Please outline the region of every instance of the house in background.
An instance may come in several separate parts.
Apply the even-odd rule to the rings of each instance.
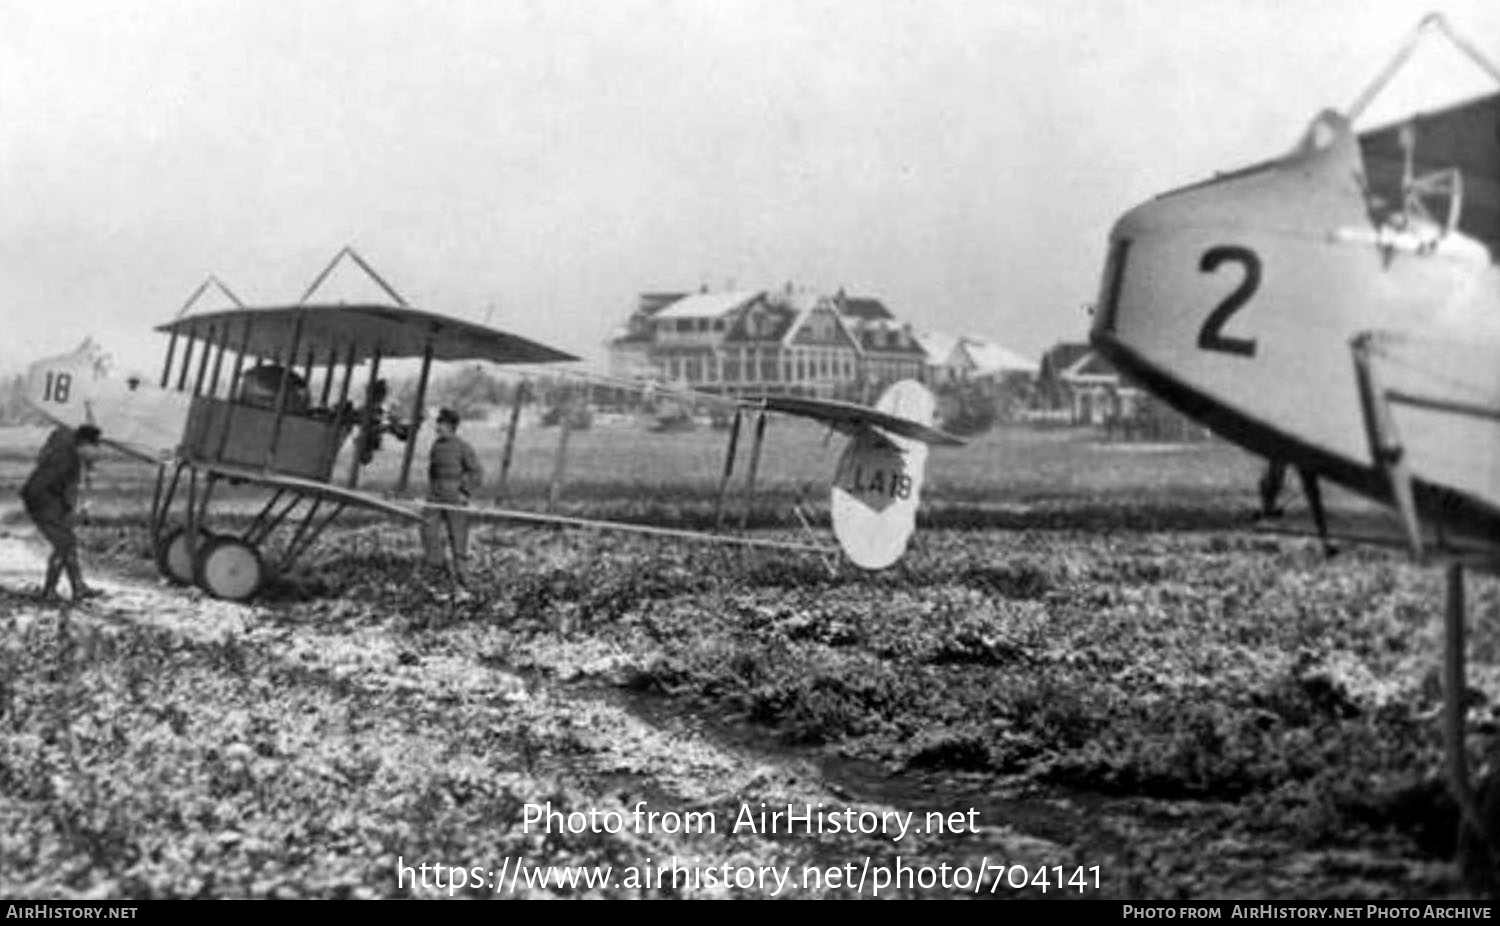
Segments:
[[[872,402],[886,386],[903,379],[914,379],[940,390],[948,384],[996,384],[1034,375],[1037,364],[984,338],[918,332],[875,297],[849,295],[843,288],[830,297],[788,285],[778,290],[641,293],[636,310],[609,341],[611,373],[616,376],[667,381],[718,394],[785,394]]]
[[[1199,440],[1209,436],[1206,430],[1133,384],[1088,344],[1080,342],[1064,342],[1056,345],[1044,355],[1040,364],[1030,419],[1055,423],[1103,427],[1111,434],[1128,438],[1178,441]]]
[[[663,309],[689,295],[685,292],[664,292],[660,293],[640,293],[638,300],[638,307],[625,323],[615,330],[609,341],[609,369],[612,376],[630,379],[654,378],[660,375],[652,361],[652,350],[654,327],[652,320]]]
[[[969,335],[959,337],[959,346],[968,358],[972,367],[971,377],[991,379],[997,382],[1016,377],[1035,378],[1040,368],[1039,363],[987,339]]]
[[[917,340],[925,353],[922,381],[932,387],[937,388],[969,380],[975,371],[972,357],[962,348],[959,337],[941,332],[927,331],[917,334]]]
[[[1143,396],[1141,390],[1125,383],[1119,373],[1086,342],[1064,342],[1056,345],[1045,354],[1039,364],[1034,409],[1040,419],[1066,424],[1107,426],[1113,422],[1133,416]]]
[[[698,292],[671,300],[642,297],[639,307],[610,343],[611,370],[618,375],[660,379],[717,394],[792,394],[827,398],[848,396],[858,378],[863,354],[858,336],[843,319],[833,298],[788,289],[781,291]]]
[[[928,357],[911,325],[900,321],[880,300],[868,297],[851,297],[841,288],[832,301],[847,325],[859,341],[861,354],[857,382],[860,401],[869,403],[888,385],[904,379],[924,380]]]

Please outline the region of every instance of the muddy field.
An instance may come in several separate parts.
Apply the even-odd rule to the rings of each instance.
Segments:
[[[1328,561],[1315,542],[1247,531],[1257,463],[1223,445],[1145,448],[1010,431],[960,456],[935,458],[924,526],[901,566],[873,576],[812,556],[670,542],[628,535],[495,526],[477,532],[474,594],[461,598],[418,566],[415,532],[350,517],[324,540],[309,566],[248,607],[162,584],[148,553],[141,505],[150,483],[120,460],[102,466],[84,539],[87,566],[111,594],[84,609],[38,608],[25,595],[38,579],[45,548],[12,505],[0,535],[0,893],[34,898],[536,896],[1394,899],[1472,897],[1452,868],[1455,813],[1442,787],[1439,725],[1440,575],[1380,549],[1348,547]],[[712,513],[703,483],[632,488],[587,473],[568,487],[566,511],[694,525]],[[1470,585],[1471,756],[1484,769],[1500,703],[1500,588],[1476,578]],[[774,475],[748,526],[758,536],[801,537],[777,511],[809,496],[810,474]],[[28,460],[28,438],[14,435],[0,453],[6,499]],[[1369,511],[1337,498],[1344,521],[1369,520]]]

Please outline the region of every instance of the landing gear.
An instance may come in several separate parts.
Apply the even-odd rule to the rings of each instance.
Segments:
[[[195,584],[194,554],[189,544],[187,527],[179,525],[170,528],[159,536],[155,544],[155,561],[161,575],[175,584],[184,585]],[[196,549],[200,551],[215,537],[207,531],[200,528],[197,535]]]
[[[265,566],[259,553],[253,545],[237,537],[220,536],[212,539],[199,550],[194,569],[196,583],[207,592],[217,598],[234,601],[244,601],[253,597],[260,589],[265,579]]]
[[[1314,521],[1323,549],[1325,557],[1330,558],[1336,554],[1337,550],[1332,544],[1329,538],[1328,524],[1317,474],[1310,469],[1298,466],[1298,472]]]
[[[234,601],[249,601],[272,579],[285,573],[349,504],[345,498],[329,499],[302,486],[278,487],[245,526],[236,528],[234,534],[209,531],[209,500],[217,483],[224,481],[234,485],[239,476],[207,470],[200,486],[200,465],[180,460],[172,470],[165,466],[159,469],[151,522],[154,558],[161,575],[179,585],[195,584],[214,597]],[[169,519],[169,513],[177,500],[181,501],[181,514]],[[281,541],[273,538],[284,525]],[[196,533],[189,535],[189,524]]]

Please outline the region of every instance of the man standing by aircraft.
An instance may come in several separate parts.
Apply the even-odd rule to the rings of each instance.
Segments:
[[[437,417],[437,435],[430,450],[428,502],[446,506],[465,506],[483,480],[483,472],[474,449],[456,434],[460,418],[451,408],[442,408]],[[429,566],[442,567],[445,561],[445,546],[452,557],[452,574],[459,583],[463,584],[469,527],[468,515],[456,510],[439,509],[428,511],[423,527],[422,537],[426,562]]]
[[[101,432],[95,425],[83,424],[75,430],[64,427],[55,429],[39,454],[36,466],[21,490],[25,510],[54,549],[48,560],[46,576],[40,595],[45,600],[55,596],[56,587],[63,570],[67,573],[75,603],[103,594],[85,584],[78,559],[73,524],[79,483],[86,467],[90,467],[99,454]]]

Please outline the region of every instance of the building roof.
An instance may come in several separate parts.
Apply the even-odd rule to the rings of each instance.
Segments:
[[[653,316],[670,305],[688,296],[689,292],[655,292],[651,293],[640,293],[638,303],[638,310],[642,315]]]
[[[779,334],[779,339],[785,344],[790,345],[812,316],[819,311],[827,312],[845,341],[857,350],[861,347],[860,341],[851,330],[838,310],[835,302],[819,295],[810,293],[790,293],[778,302],[780,306],[792,312],[791,320]]]
[[[652,342],[652,337],[647,331],[632,330],[625,326],[618,326],[612,332],[606,343],[611,344],[626,344],[635,343],[648,344]]]
[[[762,300],[752,304],[737,316],[723,338],[726,343],[761,343],[778,342],[788,335],[800,315],[796,310],[778,300]]]
[[[763,295],[762,291],[732,291],[730,292],[698,293],[686,296],[656,311],[651,317],[659,319],[720,318]]]
[[[1051,368],[1057,375],[1067,370],[1079,360],[1093,352],[1089,344],[1082,342],[1060,342],[1047,351],[1042,360],[1042,366]]]
[[[890,323],[871,326],[859,326],[855,329],[861,345],[867,352],[881,354],[888,358],[893,355],[926,360],[928,356],[927,352],[906,327]]]
[[[945,363],[952,357],[959,343],[958,337],[946,333],[931,331],[925,331],[916,333],[916,340],[927,356],[929,362],[935,364]]]
[[[976,371],[982,374],[990,374],[1019,372],[1036,374],[1039,370],[1038,363],[1012,350],[982,338],[971,336],[962,336],[960,342],[973,361]]]
[[[1054,378],[1071,380],[1119,380],[1120,374],[1108,361],[1088,344],[1079,342],[1062,342],[1051,348],[1043,358],[1042,367],[1050,372]]]
[[[871,321],[894,320],[895,316],[882,302],[877,299],[869,297],[852,297],[841,294],[836,298],[841,314],[863,321]]]
[[[1063,375],[1070,377],[1104,377],[1117,378],[1119,373],[1108,360],[1098,353],[1091,350],[1087,354],[1077,359],[1063,371]]]

